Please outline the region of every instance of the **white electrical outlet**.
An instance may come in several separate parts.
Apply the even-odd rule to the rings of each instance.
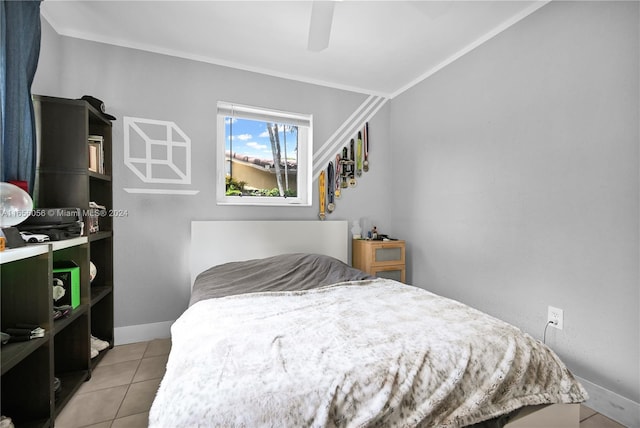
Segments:
[[[552,327],[562,330],[563,328],[563,311],[564,310],[550,306],[548,308],[548,321]]]

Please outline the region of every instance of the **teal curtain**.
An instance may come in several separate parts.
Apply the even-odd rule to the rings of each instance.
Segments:
[[[40,0],[14,1],[1,0],[0,5],[0,140],[1,145],[0,158],[0,181],[19,180],[28,182],[29,192],[33,196],[36,164],[36,145],[35,118],[31,96],[31,88],[37,67],[40,49],[41,28],[40,19]]]

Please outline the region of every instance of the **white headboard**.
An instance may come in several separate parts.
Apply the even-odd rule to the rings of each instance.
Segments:
[[[191,228],[190,269],[192,286],[197,275],[208,268],[222,263],[268,257],[286,253],[303,252],[330,255],[348,264],[348,221],[192,221]]]

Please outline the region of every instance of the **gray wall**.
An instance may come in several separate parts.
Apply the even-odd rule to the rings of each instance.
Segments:
[[[395,189],[411,183],[412,192],[394,192],[392,218],[400,235],[407,236],[410,282],[462,301],[512,323],[541,339],[549,305],[564,309],[564,330],[548,330],[547,341],[576,374],[636,402],[640,402],[639,303],[639,65],[638,2],[552,2],[392,101],[391,120]]]
[[[317,181],[313,183],[314,197],[312,207],[245,207],[216,205],[215,185],[216,101],[222,100],[314,115],[314,148],[319,148],[368,96],[362,94],[327,88],[183,59],[59,36],[43,19],[43,50],[32,93],[71,98],[89,94],[104,100],[107,111],[118,118],[113,123],[114,165],[113,180],[115,209],[128,210],[128,216],[114,219],[115,274],[115,326],[120,327],[142,325],[175,320],[186,308],[190,291],[188,264],[190,225],[191,220],[262,220],[281,219],[314,220],[318,218]],[[195,196],[130,194],[122,189],[143,187],[143,183],[124,165],[123,130],[123,116],[173,121],[192,139],[192,185],[187,188],[200,191]],[[387,104],[370,122],[372,168],[359,181],[357,188],[346,190],[329,219],[350,220],[368,216],[384,231],[388,224],[388,205],[382,202],[379,195],[388,193],[391,179],[389,170],[382,160],[388,161],[389,109]],[[219,242],[220,251],[224,251],[225,243]]]
[[[46,20],[41,19],[41,31],[42,31],[40,52],[38,66],[32,87],[33,94],[45,94],[43,93],[56,94],[60,90],[62,83],[62,63],[60,60],[63,50],[63,45],[60,38]]]
[[[398,97],[380,111],[371,122],[373,168],[339,206],[334,218],[347,220],[368,216],[383,229],[407,240],[409,282],[462,301],[519,326],[536,337],[542,337],[548,304],[565,309],[565,330],[548,330],[547,341],[577,375],[638,403],[640,399],[639,375],[639,283],[638,50],[638,3],[553,2]],[[123,327],[174,320],[186,306],[189,286],[187,255],[191,219],[316,219],[317,200],[312,208],[257,208],[216,206],[214,184],[215,104],[219,99],[314,114],[316,149],[359,106],[365,96],[159,55],[61,37],[43,23],[43,50],[33,93],[74,98],[90,93],[101,98],[118,120],[114,122],[115,208],[129,210],[129,216],[115,220],[116,327]],[[130,195],[121,189],[140,185],[123,163],[123,115],[175,121],[193,140],[194,178],[192,188],[201,191],[195,196]]]

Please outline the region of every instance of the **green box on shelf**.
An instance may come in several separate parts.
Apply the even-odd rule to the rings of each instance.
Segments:
[[[53,275],[53,286],[54,306],[70,305],[73,309],[80,305],[80,269],[74,261],[54,262]],[[56,300],[56,296],[61,295],[61,290],[56,288],[56,286],[62,287],[65,293]]]

